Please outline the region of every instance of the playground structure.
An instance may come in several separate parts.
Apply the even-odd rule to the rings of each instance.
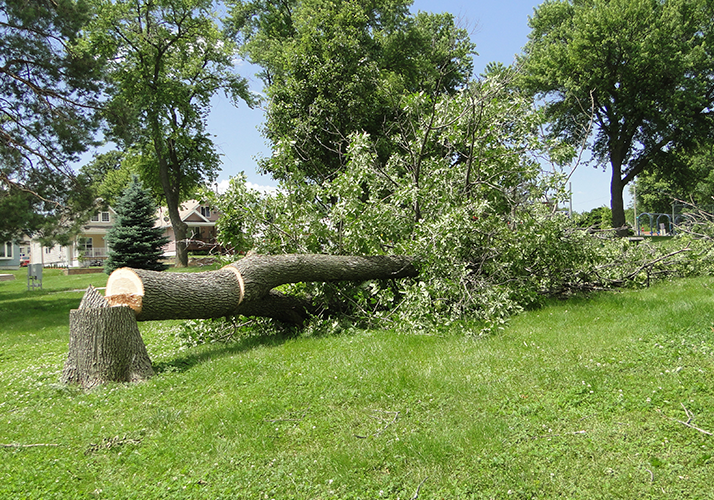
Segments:
[[[673,221],[672,214],[656,213],[650,213],[646,212],[638,215],[636,219],[636,234],[639,236],[671,236],[675,234],[676,229],[676,225]],[[646,218],[648,230],[642,230],[642,218]]]
[[[635,226],[635,231],[638,236],[673,236],[677,233],[679,226],[695,223],[698,217],[694,214],[682,210],[691,206],[675,202],[672,206],[672,213],[652,213],[646,212],[636,215]],[[699,213],[699,218],[704,214],[706,218],[710,220],[714,219],[714,207],[710,206],[702,209]],[[645,224],[648,230],[642,229]]]

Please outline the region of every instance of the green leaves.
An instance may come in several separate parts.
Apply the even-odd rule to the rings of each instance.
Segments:
[[[142,178],[153,191],[164,198],[179,245],[177,256],[180,265],[187,265],[187,255],[183,244],[186,228],[178,213],[179,203],[193,194],[201,183],[214,180],[220,168],[220,160],[210,136],[205,130],[211,97],[219,91],[225,92],[235,104],[239,99],[252,106],[257,100],[249,91],[247,81],[234,72],[235,44],[222,33],[213,12],[213,0],[142,0],[138,2],[103,0],[96,0],[98,15],[88,30],[90,41],[86,47],[111,59],[109,101],[107,108],[107,118],[110,124],[109,137],[131,154]]]
[[[550,238],[557,240],[560,223],[551,222],[546,209],[533,202],[546,193],[539,165],[528,157],[529,152],[547,151],[551,144],[541,143],[537,135],[540,115],[534,111],[529,99],[512,89],[512,73],[502,69],[452,95],[433,96],[423,92],[401,96],[389,138],[395,149],[386,160],[379,156],[379,138],[364,132],[351,134],[343,171],[322,183],[307,182],[296,176],[282,183],[277,195],[261,198],[245,189],[244,179],[233,179],[230,191],[216,202],[225,215],[221,227],[221,238],[264,253],[401,254],[417,256],[421,267],[420,280],[395,283],[306,285],[303,292],[330,307],[333,301],[348,302],[350,314],[368,322],[388,318],[411,330],[450,322],[466,314],[480,318],[495,328],[512,312],[537,300],[543,281],[524,270],[525,261],[514,256],[512,248],[523,248],[524,233],[554,224]],[[549,256],[550,240],[533,245]],[[554,257],[546,262],[559,264],[561,270],[564,265]],[[575,260],[581,255],[568,251]]]
[[[80,31],[93,12],[84,1],[62,0],[57,2],[2,0],[0,4],[0,107],[0,204],[14,207],[15,212],[0,223],[0,231],[7,239],[19,237],[22,232],[50,238],[65,232],[75,223],[70,220],[81,216],[91,203],[81,183],[76,181],[67,166],[93,142],[97,124],[95,112],[101,87],[102,58],[88,57],[76,49],[80,39]],[[71,201],[62,189],[55,189],[52,183],[77,195]]]
[[[161,261],[163,254],[163,247],[169,240],[163,236],[163,228],[154,227],[157,208],[149,192],[143,188],[137,177],[133,176],[114,208],[116,213],[116,221],[107,234],[106,240],[109,247],[108,258],[105,263],[105,271],[108,275],[114,270],[121,267],[131,267],[140,269],[163,270],[167,268]]]
[[[332,178],[346,168],[350,134],[366,132],[374,139],[379,161],[385,162],[395,146],[390,139],[392,122],[399,113],[399,101],[402,95],[421,91],[434,96],[452,92],[465,85],[471,75],[471,57],[473,48],[465,31],[457,28],[451,15],[409,14],[407,0],[394,0],[330,2],[306,0],[287,2],[234,2],[232,10],[233,27],[240,35],[244,51],[251,61],[261,66],[268,96],[266,135],[278,148],[276,154],[261,165],[276,178],[286,180],[297,174],[318,183]]]
[[[658,158],[670,151],[689,146],[692,142],[709,136],[711,92],[714,85],[711,75],[714,60],[711,53],[712,20],[704,1],[612,0],[563,1],[544,2],[536,11],[531,21],[532,31],[520,62],[523,69],[523,86],[544,99],[544,106],[552,125],[552,133],[575,143],[593,139],[592,149],[599,162],[609,163],[612,170],[613,224],[616,228],[625,224],[622,188],[642,172],[666,168]],[[594,132],[589,125],[591,119],[595,126]]]

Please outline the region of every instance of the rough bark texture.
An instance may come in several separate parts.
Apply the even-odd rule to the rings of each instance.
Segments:
[[[121,268],[112,273],[108,281],[106,295],[110,305],[126,305],[135,310],[138,321],[170,319],[195,319],[221,317],[233,314],[240,301],[240,283],[235,271],[228,269],[199,273],[167,273],[137,269]]]
[[[362,281],[372,279],[404,278],[418,274],[409,257],[391,256],[279,255],[275,256],[251,255],[220,270],[201,273],[164,273],[124,268],[116,271],[111,275],[107,284],[107,299],[111,305],[125,304],[136,311],[138,321],[173,319],[206,319],[233,315],[258,316],[269,317],[289,322],[299,322],[307,316],[308,305],[303,301],[270,291],[275,287],[287,283],[325,281]]]
[[[270,256],[252,255],[220,270],[201,273],[170,273],[124,268],[114,271],[107,282],[106,299],[90,286],[78,309],[70,312],[70,331],[69,352],[62,376],[62,383],[76,383],[87,389],[106,382],[132,382],[146,379],[153,375],[152,366],[137,326],[137,320],[186,319],[203,319],[234,315],[271,317],[288,323],[302,323],[312,311],[309,302],[279,293],[272,289],[281,284],[299,282],[403,278],[418,275],[411,258],[394,256],[357,257],[320,255],[292,255]]]
[[[268,291],[281,284],[303,282],[354,281],[363,281],[373,279],[383,279],[413,277],[418,275],[411,257],[399,256],[344,256],[322,255],[292,255],[252,255],[230,265],[239,271],[245,284],[245,302],[258,299],[266,295]]]
[[[78,384],[86,389],[108,382],[134,382],[144,380],[152,376],[153,372],[150,360],[138,328],[134,311],[127,306],[110,307],[106,300],[91,286],[82,301],[79,309],[70,311],[70,334],[68,355],[61,378],[62,382],[68,384]]]

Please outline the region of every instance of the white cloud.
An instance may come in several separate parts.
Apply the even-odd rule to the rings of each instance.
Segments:
[[[277,193],[277,188],[273,186],[259,185],[248,181],[246,184],[247,188],[250,189],[256,190],[264,194],[271,195]]]

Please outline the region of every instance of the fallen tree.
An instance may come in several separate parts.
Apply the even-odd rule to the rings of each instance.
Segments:
[[[418,276],[412,257],[396,256],[269,255],[254,254],[218,270],[199,273],[169,273],[127,268],[118,269],[109,276],[104,298],[90,287],[78,309],[71,311],[69,351],[62,376],[63,383],[75,383],[87,388],[111,381],[121,382],[142,380],[152,376],[151,363],[138,330],[137,321],[176,319],[206,319],[237,315],[267,317],[290,323],[303,323],[313,312],[309,301],[280,293],[273,289],[286,283],[341,281],[362,281],[374,279],[394,279]]]

